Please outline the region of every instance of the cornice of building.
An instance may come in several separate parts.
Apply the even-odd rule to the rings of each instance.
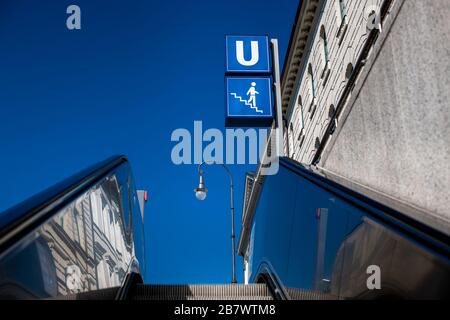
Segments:
[[[307,52],[308,44],[308,40],[311,35],[311,30],[314,30],[315,17],[319,12],[319,5],[322,0],[303,0],[299,6],[291,35],[288,51],[286,55],[286,59],[284,64],[281,85],[282,110],[284,118],[286,116],[294,91],[296,81],[301,70],[301,64],[304,56]]]

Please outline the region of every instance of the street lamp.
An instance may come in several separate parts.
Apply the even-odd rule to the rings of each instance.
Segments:
[[[232,176],[230,172],[226,166],[221,163],[217,163],[214,161],[204,161],[198,166],[199,182],[199,186],[196,188],[194,190],[196,198],[201,201],[205,200],[208,191],[205,187],[203,176],[204,171],[200,168],[206,163],[211,164],[216,164],[222,166],[228,175],[230,180],[230,196],[231,218],[231,232],[232,254],[232,283],[234,284],[236,283],[235,264],[235,243],[234,220],[234,204],[233,185]]]
[[[197,199],[201,201],[205,200],[205,199],[207,195],[207,191],[208,191],[204,186],[203,177],[201,174],[204,172],[202,171],[201,171],[199,184],[198,188],[196,188],[194,189],[195,193]]]

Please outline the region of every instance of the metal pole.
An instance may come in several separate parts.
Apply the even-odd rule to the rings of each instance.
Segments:
[[[228,175],[230,180],[230,196],[231,218],[231,233],[232,255],[232,279],[231,283],[235,284],[236,283],[237,283],[236,279],[235,262],[235,237],[234,214],[234,199],[233,182],[231,173],[227,167],[226,168],[225,164],[217,163],[214,161],[208,161],[206,160],[201,163],[198,167],[198,172],[201,176],[204,172],[200,168],[206,163],[220,165],[222,166]]]
[[[276,118],[277,130],[278,128],[276,137],[277,141],[276,145],[277,147],[277,156],[282,157],[284,156],[284,148],[283,119],[282,115],[281,92],[280,67],[279,58],[278,39],[271,39],[271,44],[273,64],[273,72],[275,91],[275,97],[277,120]]]
[[[231,207],[231,223],[232,233],[231,237],[232,245],[232,283],[235,284],[236,282],[235,262],[235,240],[234,213],[234,205],[233,188],[232,179],[230,174],[230,187]]]

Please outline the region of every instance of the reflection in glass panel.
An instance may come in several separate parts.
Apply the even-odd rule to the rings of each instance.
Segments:
[[[252,229],[250,236],[251,249],[247,247],[245,259],[250,282],[260,281],[260,275],[268,271],[291,299],[362,299],[385,298],[405,298],[422,299],[450,297],[450,264],[447,258],[437,253],[429,243],[425,245],[405,231],[402,225],[388,225],[375,218],[382,216],[389,217],[389,213],[380,213],[367,204],[361,205],[362,200],[352,201],[349,194],[340,189],[325,188],[310,176],[305,174],[300,167],[295,167],[283,159],[278,175],[265,177],[261,193],[252,223],[258,227]],[[367,284],[373,265],[380,270],[380,288],[375,290]]]
[[[131,240],[125,235],[130,233],[125,231],[124,224],[122,201],[128,201],[119,194],[119,184],[117,176],[128,175],[126,168],[119,168],[115,173],[105,178],[87,192],[68,205],[47,222],[0,259],[0,298],[43,298],[78,293],[122,285],[134,256],[134,250]]]

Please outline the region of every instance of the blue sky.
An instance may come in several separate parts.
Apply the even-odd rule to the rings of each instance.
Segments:
[[[2,183],[0,189],[0,212],[88,166],[115,154],[126,154],[130,159],[138,187],[149,190],[149,201],[146,208],[146,248],[148,265],[145,280],[151,283],[225,283],[231,280],[229,195],[227,177],[220,167],[208,167],[205,179],[209,191],[207,200],[200,202],[195,199],[193,189],[198,182],[196,165],[174,166],[169,155],[175,143],[170,141],[171,132],[178,127],[193,130],[194,120],[202,120],[204,129],[217,128],[224,130],[224,69],[225,34],[265,34],[279,38],[281,57],[285,55],[298,2],[294,0],[161,1],[104,1],[82,0],[60,1],[2,0],[0,6],[0,164],[2,170]],[[235,183],[237,236],[240,230],[244,173],[255,169],[250,165],[231,165],[231,169]],[[65,27],[66,9],[69,4],[78,4],[82,11],[82,30],[70,31]],[[240,257],[237,262],[238,282],[242,281],[242,261]]]

